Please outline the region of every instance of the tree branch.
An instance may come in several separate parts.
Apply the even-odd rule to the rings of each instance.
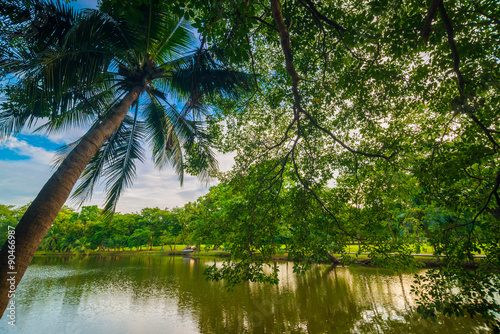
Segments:
[[[442,0],[433,0],[429,7],[427,14],[426,20],[423,27],[422,32],[422,36],[425,42],[425,44],[427,44],[428,38],[430,35],[432,22],[434,19],[437,11],[438,5],[441,1],[442,4]]]
[[[312,13],[317,17],[322,20],[326,23],[331,26],[338,31],[340,35],[341,35],[348,30],[346,29],[337,23],[331,20],[320,13],[317,10],[314,3],[312,1],[308,0],[300,0],[304,7]]]
[[[464,97],[464,86],[465,82],[459,67],[460,60],[454,39],[454,33],[452,25],[450,20],[448,16],[442,0],[438,0],[438,7],[439,11],[447,32],[448,41],[451,51],[454,63],[453,67],[458,79],[459,90],[462,98]]]
[[[289,33],[284,21],[280,7],[279,0],[271,0],[271,7],[273,16],[277,24],[277,26],[280,36],[281,47],[285,56],[285,64],[288,72],[292,79],[292,89],[294,97],[294,105],[298,112],[302,113],[308,118],[312,125],[327,134],[336,142],[351,153],[363,155],[369,157],[374,157],[383,158],[387,160],[391,159],[395,154],[395,150],[390,156],[386,156],[378,154],[374,154],[358,151],[351,148],[339,139],[330,131],[318,124],[314,118],[301,107],[301,97],[299,93],[298,86],[300,79],[293,62],[293,57],[291,49]]]
[[[268,22],[261,18],[256,16],[251,16],[247,18],[252,19],[254,19],[262,23],[272,29],[276,31],[278,31],[277,28]]]
[[[491,20],[497,23],[498,24],[500,24],[500,20],[499,19],[492,16],[483,12],[484,11],[480,10],[479,5],[474,1],[472,1],[473,4],[477,12],[478,13]]]
[[[442,1],[439,1],[438,8],[447,32],[448,42],[451,50],[452,56],[454,62],[453,67],[458,79],[458,85],[460,96],[462,100],[466,99],[464,89],[465,81],[459,67],[460,60],[457,48],[454,39],[454,33],[452,25]],[[499,145],[490,134],[491,131],[471,112],[467,112],[467,114],[485,133],[488,138],[493,144],[496,147],[500,147]],[[465,101],[462,103],[466,103]]]

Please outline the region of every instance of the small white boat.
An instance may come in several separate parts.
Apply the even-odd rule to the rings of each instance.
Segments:
[[[182,250],[183,252],[184,253],[190,253],[195,251],[196,249],[196,247],[194,246],[189,246]]]

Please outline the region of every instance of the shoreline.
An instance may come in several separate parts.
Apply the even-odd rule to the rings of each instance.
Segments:
[[[126,250],[124,251],[94,251],[86,254],[82,253],[64,252],[37,252],[34,257],[55,256],[123,256],[150,255],[173,256],[178,256],[189,257],[194,259],[199,258],[216,258],[227,259],[231,257],[230,253],[226,251],[197,251],[189,253],[183,253],[182,251],[174,250],[173,251],[167,250],[162,251],[160,250]],[[368,253],[361,253],[361,254],[349,252],[348,255],[357,255],[355,260],[351,263],[342,263],[342,261],[332,261],[316,262],[311,259],[310,263],[326,264],[344,266],[359,266],[377,268],[382,268],[382,266],[372,264]],[[444,263],[437,260],[433,254],[412,254],[417,262],[423,264],[419,267],[412,267],[415,268],[436,268],[442,266]],[[269,259],[271,261],[280,261],[293,262],[293,260],[287,256],[276,255]],[[477,267],[477,263],[474,262],[465,264],[464,267],[473,269]],[[475,256],[475,258],[485,258],[484,254],[483,255]]]

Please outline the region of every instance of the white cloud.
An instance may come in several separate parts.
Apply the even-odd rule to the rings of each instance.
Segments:
[[[146,207],[173,208],[182,206],[188,202],[192,202],[209,192],[209,187],[217,184],[218,180],[214,179],[207,187],[204,183],[199,182],[197,178],[193,176],[185,175],[182,187],[180,184],[178,176],[170,169],[166,168],[160,171],[156,170],[153,163],[148,159],[144,164],[139,163],[137,166],[137,177],[132,187],[126,190],[122,195],[117,206],[117,211],[124,213],[133,212],[137,212]],[[221,171],[229,171],[234,163],[233,154],[219,154],[218,159]],[[105,195],[102,188],[97,188],[94,193],[91,204],[100,206],[104,203]]]
[[[118,202],[117,211],[124,213],[137,212],[146,207],[174,208],[183,206],[186,202],[192,202],[209,191],[209,187],[198,181],[196,177],[187,175],[184,179],[184,183],[181,187],[179,180],[172,169],[156,170],[152,162],[148,160],[145,164],[138,163],[137,168],[137,178],[132,187],[126,190]],[[30,158],[25,160],[0,160],[0,203],[20,206],[26,204],[34,199],[39,191],[52,174],[54,170],[49,166],[54,153],[41,148],[32,146],[25,141],[12,138],[0,145],[13,150],[17,153]],[[83,205],[97,205],[102,207],[105,199],[104,187],[101,185],[95,189],[92,201]],[[219,155],[221,170],[228,171],[234,163],[233,154]],[[75,207],[74,203],[69,201],[65,204]],[[218,183],[214,178],[210,185],[214,185]]]
[[[55,143],[63,145],[73,142],[80,138],[87,132],[89,127],[71,127],[69,130],[51,133],[50,135],[43,131],[33,132],[37,129],[48,122],[48,118],[42,118],[40,119],[36,119],[32,126],[28,128],[24,128],[21,132],[21,134],[28,135],[39,135],[44,137]]]
[[[33,162],[38,163],[44,165],[50,165],[53,158],[53,152],[48,151],[42,148],[33,146],[29,144],[24,140],[20,140],[14,137],[11,137],[4,142],[0,142],[0,148],[3,148],[11,150],[20,155],[29,157]]]
[[[218,152],[217,153],[217,157],[219,164],[220,169],[222,172],[226,172],[231,170],[234,165],[235,161],[234,158],[235,158],[237,154],[236,152],[232,152],[227,154],[222,154]]]
[[[33,200],[38,192],[53,173],[51,169],[47,164],[31,159],[28,160],[19,160],[15,161],[5,160],[0,160],[0,204],[24,205]]]

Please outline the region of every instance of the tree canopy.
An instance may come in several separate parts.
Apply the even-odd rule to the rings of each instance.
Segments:
[[[495,271],[498,266],[499,243],[498,224],[500,218],[499,119],[499,36],[500,10],[496,1],[320,1],[234,1],[216,2],[194,0],[179,3],[177,7],[212,44],[226,50],[226,56],[256,77],[259,89],[243,103],[220,98],[220,114],[226,116],[226,126],[214,125],[212,131],[220,135],[219,149],[238,152],[235,169],[223,178],[237,191],[239,206],[227,209],[233,220],[239,222],[231,237],[241,251],[229,266],[241,274],[214,268],[212,274],[216,278],[247,279],[257,277],[262,270],[250,264],[259,260],[288,213],[295,217],[290,229],[300,245],[317,248],[318,254],[327,255],[330,250],[341,251],[349,240],[357,240],[380,262],[398,268],[413,264],[409,255],[420,239],[430,242],[443,262],[441,269],[428,273],[421,312],[431,317],[437,312],[461,314],[465,311],[487,315],[499,310],[491,295],[500,288]],[[476,253],[487,255],[474,272],[466,271],[463,266],[473,261]],[[460,287],[461,293],[450,292],[449,285]],[[288,205],[282,202],[286,192]],[[234,114],[234,107],[243,112]]]

